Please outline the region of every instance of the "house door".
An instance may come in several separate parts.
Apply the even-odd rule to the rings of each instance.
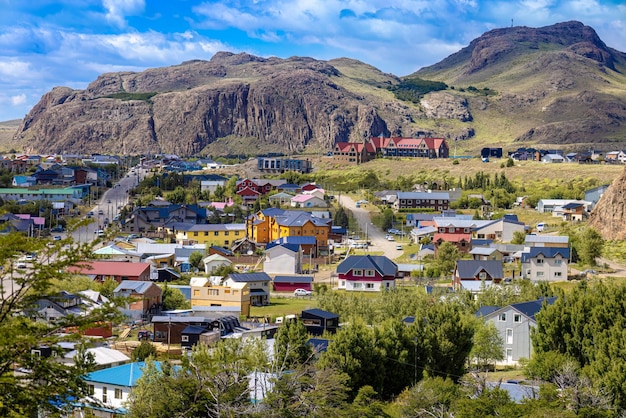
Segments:
[[[513,363],[513,358],[512,349],[506,349],[506,358],[507,364],[509,364]]]

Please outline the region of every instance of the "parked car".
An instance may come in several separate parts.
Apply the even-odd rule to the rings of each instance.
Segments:
[[[311,296],[312,294],[312,292],[308,290],[300,288],[299,288],[294,291],[294,296]]]
[[[100,229],[96,230],[93,232],[99,237],[101,237],[105,235],[105,234],[104,230]]]
[[[153,334],[151,331],[147,330],[139,330],[138,333],[138,339],[139,341],[146,340],[151,340],[151,342],[154,338]]]
[[[53,239],[54,241],[58,241],[62,240],[62,237],[60,235],[55,235],[54,237],[53,235]]]
[[[89,211],[87,214],[87,218],[91,218],[94,214],[94,213],[93,211]]]
[[[59,225],[56,226],[52,228],[51,227],[51,232],[63,232],[64,230],[63,226]]]
[[[16,265],[16,268],[21,269],[26,269],[27,267],[27,265],[25,261],[18,261]]]
[[[390,236],[387,237],[387,240],[390,241],[395,241],[395,238],[394,237],[390,235]]]
[[[104,215],[104,212],[101,208],[98,212],[98,215]]]
[[[396,249],[398,250],[402,250],[402,245],[398,244],[397,246],[396,244]]]

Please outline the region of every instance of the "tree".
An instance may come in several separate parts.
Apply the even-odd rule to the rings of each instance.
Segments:
[[[435,262],[435,263],[441,274],[447,276],[451,275],[455,267],[456,263],[460,256],[458,249],[455,245],[449,242],[444,242],[438,247]]]
[[[165,199],[174,204],[184,204],[186,201],[186,190],[182,186],[177,186],[175,190],[167,194]]]
[[[404,417],[452,417],[449,411],[454,403],[460,396],[460,388],[452,379],[439,377],[426,377],[413,386],[401,393],[395,401],[393,406],[399,413],[398,415]]]
[[[170,287],[166,284],[163,289],[162,296],[162,300],[163,310],[189,309],[191,307],[190,303],[179,289]]]
[[[157,353],[156,347],[149,341],[143,340],[138,347],[134,349],[131,355],[133,361],[143,361],[150,357],[156,357]]]
[[[586,228],[581,232],[580,232],[577,240],[578,256],[581,262],[588,265],[595,266],[596,264],[596,258],[600,257],[602,254],[604,244],[604,240],[598,231],[592,228]]]
[[[524,231],[514,231],[512,241],[511,239],[511,244],[513,244],[520,245],[525,243],[526,235]]]
[[[382,212],[383,218],[381,227],[385,232],[389,229],[393,228],[394,218],[394,214],[392,209],[391,208],[387,208]]]
[[[343,228],[347,228],[349,224],[349,219],[347,214],[343,206],[339,206],[338,210],[336,211],[334,216],[333,219],[333,225],[340,226]]]
[[[58,343],[62,341],[83,341],[79,333],[68,334],[65,330],[72,329],[82,330],[98,322],[116,320],[115,309],[109,306],[92,311],[89,317],[75,315],[60,319],[54,322],[42,318],[33,308],[35,303],[45,297],[55,297],[53,284],[57,287],[72,277],[66,273],[67,268],[81,262],[92,250],[91,244],[74,244],[70,238],[60,241],[28,238],[20,234],[9,233],[0,235],[0,261],[3,267],[0,271],[0,373],[0,417],[35,416],[43,410],[60,413],[49,401],[54,398],[62,403],[71,397],[76,398],[87,395],[88,389],[82,377],[93,369],[93,358],[84,350],[79,350],[75,367],[58,362],[56,356],[63,353]],[[24,254],[36,252],[38,257],[27,269],[17,269],[15,260]],[[43,346],[50,347],[56,354],[48,357],[35,355],[30,351]],[[29,372],[19,374],[13,373],[17,366]]]
[[[476,325],[473,338],[473,345],[470,353],[470,357],[481,370],[497,361],[504,360],[505,356],[504,351],[504,341],[494,323],[490,321],[486,322],[479,320]]]
[[[275,351],[274,360],[276,365],[276,369],[282,371],[287,370],[296,365],[304,364],[311,360],[312,352],[311,346],[307,342],[309,338],[307,330],[301,320],[290,320],[281,326],[276,334],[274,347]]]
[[[199,251],[193,251],[189,256],[188,260],[191,266],[196,267],[194,268],[200,269],[203,267],[202,263],[203,257],[204,259],[203,254]]]

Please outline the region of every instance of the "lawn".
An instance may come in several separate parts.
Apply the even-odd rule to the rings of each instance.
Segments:
[[[303,310],[314,308],[317,308],[317,301],[315,297],[299,297],[271,296],[271,304],[268,306],[255,306],[251,307],[250,317],[270,317],[273,319],[277,317],[293,314],[299,315]]]

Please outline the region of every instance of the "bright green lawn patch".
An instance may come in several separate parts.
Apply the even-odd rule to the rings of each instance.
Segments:
[[[293,314],[299,315],[304,310],[313,308],[317,308],[317,301],[314,296],[310,298],[306,297],[290,297],[272,296],[270,300],[271,304],[268,306],[259,307],[255,306],[251,307],[251,311],[250,315],[253,317],[269,316],[273,319],[277,317]]]

